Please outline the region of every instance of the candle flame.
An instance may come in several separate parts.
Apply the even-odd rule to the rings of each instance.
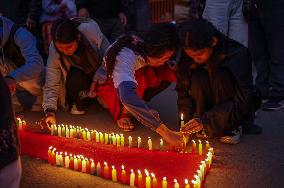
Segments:
[[[72,154],[70,154],[70,157],[72,157]]]
[[[199,143],[201,143],[201,140],[198,140]]]
[[[55,152],[56,148],[55,149],[54,147],[53,152]]]
[[[65,155],[67,155],[67,152],[65,152]]]
[[[189,183],[188,179],[185,179],[185,184],[187,185]]]
[[[196,182],[197,181],[192,180],[192,182],[191,180],[192,184],[194,184],[195,186]]]
[[[166,177],[163,177],[163,180],[166,181]]]
[[[151,173],[151,175],[154,179],[155,178],[155,174],[153,173]]]
[[[91,162],[94,162],[93,159],[90,159]]]
[[[124,170],[124,165],[121,166],[122,170]]]
[[[62,155],[62,152],[60,152],[60,155]]]
[[[184,118],[184,114],[182,113],[181,113],[181,120],[182,122]]]
[[[112,165],[112,169],[115,169],[114,165],[113,167]]]
[[[197,180],[200,178],[196,175],[193,176],[197,179],[195,180]]]
[[[145,172],[146,176],[149,176],[149,172],[145,169]]]
[[[50,151],[52,148],[52,146],[50,146],[49,149]]]
[[[131,173],[134,173],[133,170],[134,169],[131,169]]]
[[[193,143],[195,143],[195,140],[192,140]]]
[[[206,140],[206,144],[209,144],[208,140],[207,142]]]
[[[22,119],[18,118],[16,119],[20,121]]]
[[[104,165],[107,166],[107,162],[104,162]]]
[[[140,170],[138,168],[138,173],[141,174]]]
[[[174,183],[177,183],[177,179],[174,179]]]

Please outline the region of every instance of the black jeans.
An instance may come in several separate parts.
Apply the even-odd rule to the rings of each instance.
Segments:
[[[262,98],[273,97],[284,97],[284,39],[284,20],[283,22],[284,15],[283,8],[284,4],[283,0],[268,1],[262,0],[257,0],[254,4],[250,6],[251,8],[249,19],[249,48],[252,54],[253,59],[257,72],[256,83],[256,87],[257,91]]]
[[[88,98],[82,99],[80,99],[79,94],[79,92],[85,90],[89,90],[91,83],[92,83],[93,73],[89,74],[85,74],[82,70],[79,69],[71,66],[67,74],[66,83],[65,88],[66,86],[66,100],[70,108],[74,104],[76,105],[78,110],[85,110],[86,106],[87,106]]]

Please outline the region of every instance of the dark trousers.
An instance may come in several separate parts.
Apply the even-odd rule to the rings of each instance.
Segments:
[[[284,39],[284,20],[283,22],[284,15],[283,8],[284,4],[284,0],[269,1],[259,0],[258,3],[251,5],[251,10],[249,18],[249,48],[252,54],[253,59],[257,72],[256,83],[256,87],[257,91],[262,98],[273,97],[284,97]]]
[[[203,68],[199,68],[193,72],[191,83],[191,87],[190,94],[195,102],[195,112],[197,117],[203,116],[205,112],[214,109],[215,106],[220,105],[230,100],[233,100],[235,95],[235,87],[234,78],[231,72],[226,68],[220,68],[216,70],[214,76],[209,77],[207,70]],[[237,127],[232,127],[231,122],[221,123],[216,123],[219,125],[211,125],[210,134],[220,133],[224,131],[230,131]],[[223,125],[225,127],[219,127]],[[222,119],[219,120],[222,121]]]
[[[80,99],[79,94],[80,91],[89,90],[90,86],[92,82],[93,74],[86,74],[81,70],[77,68],[73,67],[71,67],[68,72],[67,74],[66,83],[65,88],[66,86],[66,101],[71,108],[74,103],[76,105],[78,110],[85,110],[85,109],[87,105],[88,99]]]

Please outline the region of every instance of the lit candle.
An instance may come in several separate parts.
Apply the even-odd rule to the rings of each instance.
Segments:
[[[58,129],[57,130],[59,138],[60,136],[61,138],[61,127],[62,126],[58,125]]]
[[[112,133],[112,141],[113,145],[117,146],[116,145],[116,135],[115,137],[114,133]]]
[[[48,150],[48,163],[50,163],[51,165],[52,155],[52,146],[50,146]]]
[[[99,134],[96,130],[96,142],[99,142],[100,140]]]
[[[116,170],[114,166],[112,166],[112,181],[117,182],[117,174]]]
[[[62,152],[60,152],[59,157],[60,166],[64,167],[63,157]]]
[[[51,134],[53,137],[54,133],[54,125],[51,125]]]
[[[95,139],[95,133],[92,129],[91,131],[91,141],[94,141]]]
[[[74,169],[74,157],[73,159],[72,154],[70,154],[70,158],[69,169]]]
[[[58,152],[56,152],[56,166],[60,166],[60,164]]]
[[[149,150],[152,150],[152,141],[150,137],[148,137],[148,146]]]
[[[108,144],[109,141],[109,137],[107,133],[105,133],[105,144]]]
[[[64,159],[65,163],[65,168],[69,168],[70,160],[68,154],[67,156],[67,152],[65,152],[65,161]]]
[[[87,141],[91,141],[91,135],[88,129],[86,129],[87,133],[86,132],[87,136],[86,134],[87,140]]]
[[[197,174],[200,180],[203,181],[202,174],[203,173],[199,170],[197,170]]]
[[[193,188],[198,188],[197,182],[194,180],[191,181],[191,182],[193,186]]]
[[[120,136],[117,134],[116,133],[116,138],[117,146],[120,146],[121,144]]]
[[[201,187],[201,182],[198,176],[196,175],[193,176],[197,179],[195,180],[196,184],[196,187],[199,188]]]
[[[73,138],[73,133],[74,135],[73,128],[71,125],[69,131],[70,132],[69,135],[70,133],[70,138]]]
[[[55,136],[58,136],[57,126],[55,124],[53,125],[54,131],[53,135]]]
[[[129,146],[131,149],[132,145],[132,137],[130,136],[128,138]]]
[[[205,173],[204,175],[205,171],[203,164],[199,166],[200,169],[199,170],[201,174],[201,178],[199,179],[203,180],[204,178]]]
[[[152,186],[153,188],[157,188],[158,187],[157,184],[157,180],[154,174],[152,173],[151,172],[152,180]]]
[[[78,170],[78,160],[76,156],[74,154],[74,170]]]
[[[22,128],[25,129],[27,125],[25,120],[23,120],[22,123]]]
[[[22,130],[22,121],[19,117],[18,119],[17,117],[19,130]]]
[[[179,185],[177,179],[174,179],[174,188],[179,188]]]
[[[82,133],[83,140],[87,140],[87,134],[85,128]]]
[[[100,143],[103,144],[104,142],[104,134],[103,136],[102,132],[99,132],[100,139]]]
[[[198,144],[199,151],[199,155],[202,155],[203,154],[202,149],[202,144],[200,140],[199,141],[199,146]]]
[[[86,173],[87,167],[86,161],[83,157],[82,162],[82,172],[85,173]]]
[[[131,169],[130,180],[130,186],[133,186],[131,187],[135,186],[135,175],[133,171],[133,169]]]
[[[109,134],[109,144],[112,144],[112,136],[113,135]]]
[[[206,142],[206,146],[205,151],[207,152],[209,150],[210,146],[209,142],[207,140]]]
[[[207,171],[206,162],[205,161],[201,161],[202,166],[203,164],[203,168],[204,172],[203,170],[204,175],[204,177]]]
[[[151,188],[151,176],[150,178],[149,173],[145,168],[146,179],[145,177],[145,182],[146,188]]]
[[[138,137],[138,148],[141,148],[141,143],[142,141],[140,137]]]
[[[160,139],[160,151],[164,150],[163,149],[163,143],[164,145],[163,140],[164,139]]]
[[[100,176],[101,169],[100,162],[99,163],[98,161],[97,166],[96,172],[97,176]]]
[[[120,134],[121,146],[123,146],[124,148],[125,142],[124,135],[122,134]]]
[[[88,159],[86,158],[85,157],[86,165],[86,173],[90,174],[90,167],[91,165]]]
[[[185,114],[181,113],[181,122],[180,120],[181,128],[185,127],[184,126],[184,115]]]
[[[138,171],[138,186],[139,188],[143,187],[142,179],[142,175],[139,169]]]
[[[93,175],[95,174],[95,164],[93,160],[91,158],[91,165],[90,174]]]
[[[109,178],[109,168],[106,162],[104,162],[104,166],[105,164],[104,169],[104,178],[107,179]]]
[[[196,144],[195,140],[192,140],[192,153],[195,154],[196,150]]]
[[[122,168],[121,175],[121,182],[124,184],[126,184],[126,172],[124,168],[124,165],[122,165],[121,168]]]
[[[61,135],[64,137],[66,137],[66,130],[64,125],[62,123],[62,131],[61,129],[62,133]]]
[[[70,138],[70,133],[69,128],[70,127],[66,126],[66,138]]]
[[[55,154],[56,148],[54,148],[51,153],[51,164],[54,165],[56,164],[56,152]]]
[[[166,177],[163,177],[162,184],[162,188],[167,188],[167,182]]]
[[[189,182],[188,179],[185,179],[185,188],[190,188]]]

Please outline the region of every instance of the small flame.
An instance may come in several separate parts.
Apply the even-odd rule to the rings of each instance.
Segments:
[[[174,179],[174,183],[177,183],[177,179]]]
[[[134,173],[133,170],[134,169],[131,169],[131,173]]]
[[[104,162],[104,165],[107,166],[107,162]]]
[[[163,177],[163,180],[166,181],[166,177]]]
[[[122,170],[124,170],[124,165],[121,166]]]
[[[155,178],[155,174],[153,173],[151,173],[151,175],[154,179]]]
[[[187,185],[189,183],[188,179],[185,179],[185,184]]]

